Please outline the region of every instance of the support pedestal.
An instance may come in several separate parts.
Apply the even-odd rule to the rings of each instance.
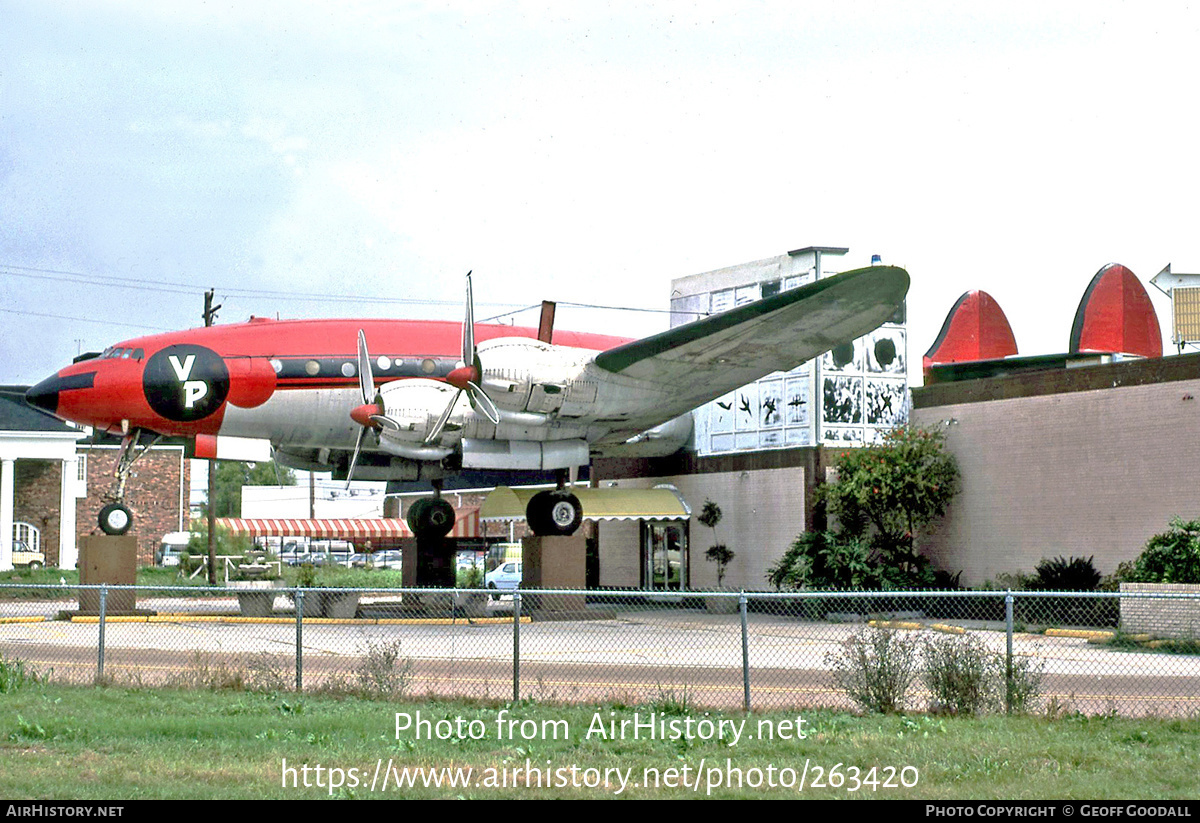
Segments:
[[[586,610],[586,595],[542,595],[525,593],[525,589],[573,589],[582,590],[586,588],[586,537],[581,533],[569,536],[531,536],[523,538],[523,555],[522,610],[536,612],[541,619],[567,618],[571,616],[581,616]]]
[[[78,569],[81,585],[136,585],[137,554],[138,544],[135,535],[91,535],[81,539]],[[136,609],[136,592],[129,590],[107,591],[105,616],[153,615],[154,611]],[[99,615],[100,591],[93,589],[79,591],[79,615]]]

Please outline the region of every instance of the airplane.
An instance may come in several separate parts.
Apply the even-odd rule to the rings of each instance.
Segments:
[[[527,505],[527,521],[537,535],[569,535],[579,527],[584,511],[566,484],[570,474],[599,456],[664,456],[684,447],[691,434],[691,410],[773,372],[790,369],[875,329],[890,317],[906,296],[910,278],[902,267],[876,266],[841,273],[638,340],[556,330],[550,340],[540,340],[536,329],[475,323],[469,273],[464,322],[366,319],[274,320],[264,318],[141,337],[83,356],[27,391],[26,402],[66,421],[123,436],[115,483],[98,520],[105,534],[124,534],[134,518],[124,501],[124,487],[134,461],[163,436],[186,438],[191,456],[211,459],[266,460],[303,470],[328,471],[343,479],[428,481],[434,493],[411,504],[406,520],[416,535],[445,536],[453,526],[455,513],[440,491],[448,473],[496,470],[554,472],[557,488],[538,493]]]

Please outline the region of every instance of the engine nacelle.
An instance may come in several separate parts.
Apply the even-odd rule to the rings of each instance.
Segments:
[[[541,442],[498,440],[481,440],[463,439],[462,444],[462,459],[464,468],[502,470],[539,470],[566,469],[587,464],[589,460],[588,444],[583,440],[568,440]]]
[[[693,430],[693,414],[687,413],[631,438],[624,444],[634,454],[641,457],[659,457],[671,455],[689,443]]]
[[[386,425],[381,432],[381,446],[387,449],[385,442],[392,441],[409,444],[423,444],[439,418],[458,392],[456,388],[440,381],[421,379],[407,379],[388,383],[380,390],[384,416],[396,425]],[[466,405],[466,400],[461,398],[439,439],[443,442],[453,442],[462,428],[463,411],[460,407]]]
[[[594,353],[582,350],[554,346],[531,338],[498,338],[480,343],[478,349],[483,371],[482,387],[497,406],[505,410],[538,414],[577,414],[587,409],[596,399],[597,389],[595,384],[581,379]]]

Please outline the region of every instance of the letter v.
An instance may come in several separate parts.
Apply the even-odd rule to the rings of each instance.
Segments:
[[[189,353],[181,364],[178,355],[170,355],[168,359],[179,381],[183,382],[187,380],[193,367],[196,355]]]

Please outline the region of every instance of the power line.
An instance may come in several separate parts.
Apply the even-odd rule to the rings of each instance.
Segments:
[[[176,282],[93,274],[0,263],[0,270],[9,276],[31,279],[78,283],[89,285],[178,294],[193,294],[202,289],[196,285]],[[338,302],[363,302],[397,304],[459,306],[460,301],[400,297],[284,291],[217,286],[216,290],[226,295],[242,297],[260,297],[283,300]],[[486,305],[509,307],[517,305],[509,303],[482,303]]]
[[[193,294],[200,289],[196,285],[176,282],[93,274],[0,263],[0,271],[9,276],[117,288],[173,294]],[[281,300],[357,303],[371,303],[446,306],[458,306],[460,301],[363,295],[297,292],[231,287],[216,287],[216,291],[235,297],[257,297]],[[627,306],[611,306],[561,301],[560,306],[603,310],[666,314],[679,313],[706,315],[706,312],[687,312]],[[512,308],[508,311],[483,319],[478,322],[490,322],[539,308],[540,304],[524,306],[508,303],[482,302],[478,305]],[[115,325],[156,330],[166,330],[151,327],[120,323]],[[106,322],[76,318],[60,317],[83,322]]]
[[[173,331],[170,328],[140,325],[136,324],[69,316],[12,309],[0,308],[0,312],[20,315],[78,322],[90,323],[145,330],[150,331]]]

